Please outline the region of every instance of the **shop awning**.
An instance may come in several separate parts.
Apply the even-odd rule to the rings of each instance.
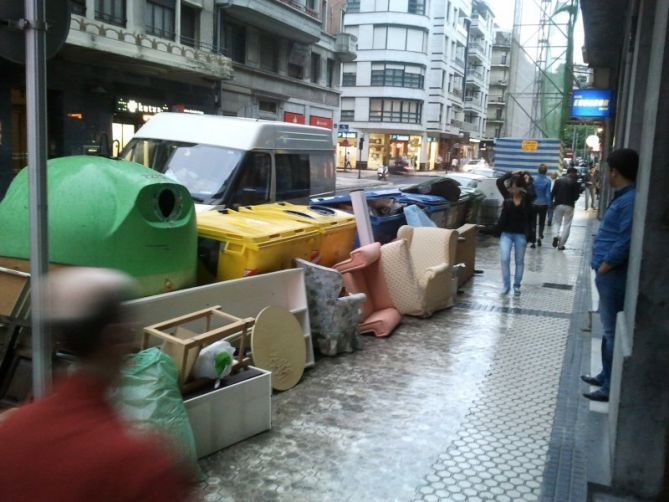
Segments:
[[[617,67],[623,42],[626,23],[628,0],[581,0],[581,9],[583,16],[585,39],[584,58],[590,67]],[[577,46],[574,50],[581,50]]]

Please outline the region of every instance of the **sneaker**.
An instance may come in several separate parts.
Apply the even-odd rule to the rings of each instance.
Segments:
[[[544,235],[542,234],[541,233],[539,237],[540,241],[542,239],[544,239]]]
[[[539,239],[537,241],[537,246],[541,247],[542,245],[542,241],[543,240]]]
[[[521,292],[520,287],[514,287],[513,289],[513,293],[515,297],[519,297],[521,294]]]
[[[556,246],[557,248],[559,243],[559,239],[558,237],[554,237],[552,243],[552,247],[556,248]]]
[[[536,245],[537,244],[533,243],[529,246],[533,249],[537,248],[536,247]]]
[[[566,249],[565,246],[559,246],[557,249],[560,251],[564,251]]]
[[[500,292],[500,296],[505,296],[509,294],[510,288],[505,288]]]

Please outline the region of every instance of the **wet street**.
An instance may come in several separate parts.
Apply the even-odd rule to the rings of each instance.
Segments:
[[[521,297],[500,297],[501,279],[498,262],[497,239],[482,236],[477,249],[477,269],[484,271],[466,285],[454,308],[425,319],[407,317],[393,335],[384,340],[366,336],[363,351],[332,358],[321,358],[294,389],[272,396],[272,430],[247,440],[211,456],[200,463],[208,478],[201,491],[204,501],[377,501],[496,500],[500,501],[540,500],[552,466],[547,462],[564,354],[573,313],[589,309],[589,305],[575,300],[577,279],[584,276],[583,260],[589,243],[591,215],[577,209],[567,250],[561,253],[550,247],[550,226],[542,248],[528,249]]]

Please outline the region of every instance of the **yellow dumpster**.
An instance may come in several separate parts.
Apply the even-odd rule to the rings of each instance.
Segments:
[[[322,238],[319,249],[320,255],[319,263],[328,267],[348,258],[353,246],[356,234],[356,226],[355,217],[349,213],[339,210],[322,206],[315,206],[297,205],[285,202],[242,207],[238,210],[243,214],[252,213],[261,217],[270,217],[290,220],[313,224],[318,227]]]
[[[244,214],[232,210],[197,212],[199,275],[200,282],[220,281],[239,278],[293,267],[293,258],[312,260],[317,256],[320,234],[316,226],[289,219],[261,218],[248,213]]]

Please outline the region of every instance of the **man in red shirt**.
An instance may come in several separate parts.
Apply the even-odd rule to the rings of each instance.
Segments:
[[[0,416],[0,499],[10,501],[182,501],[188,499],[192,486],[190,477],[157,442],[141,436],[122,421],[107,400],[107,392],[117,379],[132,339],[131,333],[122,322],[121,303],[133,286],[132,279],[119,272],[101,269],[72,268],[52,273],[47,280],[46,318],[60,348],[76,355],[80,362],[79,368],[70,376],[56,383],[54,392],[46,398]]]

